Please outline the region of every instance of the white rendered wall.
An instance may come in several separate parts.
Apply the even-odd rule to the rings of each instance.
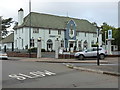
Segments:
[[[29,47],[29,42],[28,44],[29,40],[29,28],[24,27],[24,28],[17,29],[17,33],[16,35],[16,31],[15,29],[14,36],[14,48],[17,49],[17,48],[20,49],[25,49],[25,46],[28,45]],[[23,40],[23,47],[22,44],[22,38]],[[17,41],[17,46],[16,43],[16,39]]]
[[[50,39],[52,40],[53,44],[53,50],[55,50],[55,41],[57,34],[58,36],[58,31],[59,30],[52,30],[51,28],[51,34],[49,34],[49,29],[39,29],[39,33],[33,33],[33,29],[37,29],[35,28],[31,28],[31,39],[32,37],[36,40],[34,40],[35,44],[35,47],[37,47],[37,40],[40,36],[42,39],[42,49],[46,49],[47,51],[47,40]],[[25,47],[27,44],[29,49],[29,33],[30,29],[28,27],[24,27],[24,28],[17,29],[17,33],[16,35],[16,31],[15,29],[14,36],[14,46],[16,49],[18,46],[18,49],[25,49]],[[91,43],[94,39],[94,43],[96,43],[97,39],[97,37],[93,37],[93,33],[86,33],[86,37],[85,38],[85,33],[83,32],[79,32],[79,34],[80,35],[76,36],[76,40],[77,38],[79,42],[80,41],[82,40],[82,49],[83,47],[83,43],[86,39],[88,43],[88,48],[91,48]],[[59,35],[60,36],[59,40],[64,40],[64,32],[65,31],[61,30],[61,35]],[[101,46],[102,42],[102,35],[100,35],[99,38],[99,43]],[[16,48],[16,43],[15,42],[17,39],[17,47]],[[23,40],[23,48],[22,45],[22,38]],[[51,37],[50,37],[51,35],[54,36],[56,37]],[[78,46],[78,41],[77,44]]]
[[[88,48],[91,48],[91,43],[93,40],[95,44],[97,41],[97,37],[93,37],[93,33],[86,33],[86,37],[85,38],[85,33],[83,32],[79,32],[78,36],[76,36],[76,40],[77,38],[79,42],[80,41],[82,40],[82,47],[83,49],[83,44],[86,39],[88,43]],[[78,42],[77,43],[78,45]]]
[[[12,43],[3,43],[1,44],[0,45],[1,49],[4,50],[4,46],[6,46],[6,49],[10,49],[11,51],[12,47]]]
[[[58,30],[52,30],[51,28],[51,34],[49,34],[49,29],[39,29],[39,33],[32,33],[32,36],[35,40],[35,47],[37,47],[37,38],[41,37],[42,41],[42,49],[46,49],[47,51],[47,42],[50,38],[52,40],[53,44],[53,50],[55,50],[55,41],[57,34],[58,36]],[[64,40],[64,31],[61,31],[61,34],[59,40],[63,40],[62,39]],[[51,35],[54,36],[56,37],[52,37],[51,37]]]

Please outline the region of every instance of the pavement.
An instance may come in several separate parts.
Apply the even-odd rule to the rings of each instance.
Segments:
[[[100,63],[99,67],[97,64],[87,64],[89,63],[85,64],[74,64],[76,63],[72,64],[72,63],[65,64],[66,66],[72,69],[75,69],[83,71],[91,72],[103,74],[111,75],[116,76],[120,76],[119,67],[119,63],[120,61],[119,60],[120,58],[116,57],[117,58],[107,58],[104,60],[108,63]]]
[[[48,58],[38,58],[40,59],[34,58],[35,59],[31,58],[25,58],[27,59],[23,59],[19,61],[31,61],[40,62],[53,63],[97,63],[97,61],[95,60],[83,60],[69,59],[62,59]],[[102,60],[99,62],[102,64],[108,64],[110,62]]]
[[[100,64],[98,67],[97,62],[97,60],[95,59],[77,60],[75,59],[63,59],[47,58],[18,58],[17,60],[15,56],[14,58],[16,59],[9,59],[12,60],[29,61],[39,62],[54,63],[62,63],[68,67],[68,68],[80,70],[84,71],[97,73],[111,75],[116,76],[120,76],[120,73],[118,72],[119,70],[118,71],[119,63],[118,65],[120,57],[108,57],[103,60],[100,60]]]

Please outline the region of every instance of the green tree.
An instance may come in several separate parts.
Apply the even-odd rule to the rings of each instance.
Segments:
[[[2,36],[4,36],[8,34],[7,27],[8,29],[11,25],[12,22],[13,24],[12,18],[7,18],[9,19],[2,19],[1,23],[1,27],[2,27],[0,30],[0,36],[2,32]]]
[[[106,32],[106,38],[108,38],[108,30],[112,30],[113,39],[114,38],[117,36],[115,34],[117,30],[115,27],[108,25],[105,21],[102,26],[101,24],[102,32],[102,41],[105,42],[105,30]],[[113,43],[111,44],[115,44],[115,40],[111,42]]]
[[[120,28],[118,28],[114,34],[115,36],[115,44],[118,45],[118,50],[120,50]]]

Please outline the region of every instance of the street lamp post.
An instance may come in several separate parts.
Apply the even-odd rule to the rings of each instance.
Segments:
[[[99,56],[99,36],[101,27],[96,26],[97,28],[97,65],[99,66],[100,65]]]
[[[107,31],[105,31],[105,51],[106,49],[106,35]]]
[[[99,67],[100,62],[99,64],[99,34],[97,37],[97,64]],[[99,28],[98,31],[99,33]]]
[[[99,58],[99,40],[100,28],[102,27],[98,27],[97,24],[94,24],[94,25],[97,29],[97,65],[99,66],[100,65]]]
[[[29,0],[29,15],[30,13],[29,22],[29,51],[30,49],[29,54],[29,58],[31,58],[31,0]]]

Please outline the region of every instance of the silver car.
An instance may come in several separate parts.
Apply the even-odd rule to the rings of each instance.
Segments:
[[[79,52],[75,53],[75,55],[74,56],[79,59],[82,60],[87,57],[97,57],[97,47],[89,49]],[[107,52],[101,47],[98,48],[99,52],[99,59],[104,59],[107,54]]]
[[[7,53],[0,51],[0,60],[3,59],[8,59]]]

